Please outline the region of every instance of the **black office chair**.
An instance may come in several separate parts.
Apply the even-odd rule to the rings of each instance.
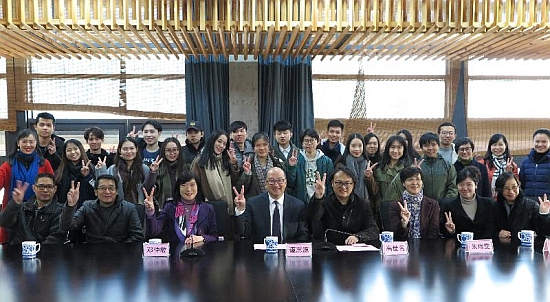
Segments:
[[[391,202],[385,201],[384,201],[380,203],[380,214],[382,225],[382,230],[385,231],[391,231],[390,221],[389,216],[389,211]]]
[[[224,201],[208,201],[214,208],[216,216],[216,222],[219,236],[224,236],[227,240],[233,237],[230,217],[228,213],[228,204]]]

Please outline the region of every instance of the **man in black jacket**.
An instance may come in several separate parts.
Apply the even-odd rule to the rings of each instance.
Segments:
[[[45,159],[49,161],[54,171],[54,173],[60,164],[63,153],[63,147],[65,139],[61,137],[54,134],[55,128],[55,117],[50,113],[46,112],[42,112],[37,115],[35,127],[38,137],[37,147],[42,153]]]
[[[190,167],[194,159],[201,151],[204,145],[204,132],[198,121],[188,121],[185,128],[186,132],[186,137],[185,144],[182,148],[182,150],[188,171]]]

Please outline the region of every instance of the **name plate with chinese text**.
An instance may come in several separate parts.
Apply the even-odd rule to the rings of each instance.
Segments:
[[[286,246],[286,256],[289,257],[311,257],[312,255],[312,243],[288,243]]]
[[[494,249],[492,240],[490,239],[483,239],[479,240],[469,240],[466,242],[465,251],[467,253],[491,254],[494,253]]]
[[[543,251],[544,252],[550,252],[550,239],[546,238],[544,242]]]
[[[143,244],[143,256],[146,257],[169,257],[169,249],[170,251],[169,243],[151,244],[146,242],[144,243]]]
[[[384,256],[397,255],[407,255],[409,247],[408,246],[408,242],[404,241],[396,241],[392,242],[382,242],[381,251],[382,249],[382,255]]]

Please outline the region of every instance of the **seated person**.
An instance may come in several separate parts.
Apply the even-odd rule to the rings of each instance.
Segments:
[[[210,241],[217,241],[218,235],[215,212],[212,205],[204,202],[199,186],[193,174],[189,171],[185,171],[176,178],[173,195],[174,199],[164,204],[164,208],[155,217],[155,210],[153,198],[154,192],[154,188],[150,195],[144,192],[146,197],[145,204],[147,217],[146,228],[146,236],[149,238],[160,236],[164,242],[184,242],[187,244]]]
[[[251,239],[255,243],[263,243],[265,236],[275,236],[279,237],[279,243],[296,242],[304,242],[309,240],[309,235],[307,227],[305,203],[289,194],[285,194],[286,184],[285,172],[280,168],[274,167],[267,172],[266,181],[267,192],[253,197],[246,201],[244,194],[244,185],[238,193],[234,187],[233,190],[236,195],[235,200],[236,207],[235,214],[237,217],[237,232],[242,237],[246,239]]]
[[[309,205],[314,233],[315,239],[324,239],[326,234],[327,241],[336,244],[354,244],[360,242],[365,242],[378,239],[379,231],[369,204],[365,199],[354,193],[354,187],[357,182],[357,178],[353,170],[346,166],[339,166],[333,172],[330,177],[333,191],[330,195],[325,196],[325,190],[326,174],[321,178],[318,173],[315,189],[315,193]],[[339,233],[331,230],[342,231],[343,233]],[[344,233],[351,233],[351,235]]]
[[[389,214],[390,226],[396,240],[405,240],[408,238],[439,238],[439,212],[440,210],[438,201],[427,197],[423,193],[423,174],[421,169],[413,166],[404,168],[399,175],[401,181],[405,189],[402,194],[402,198],[393,202],[390,206]]]
[[[489,239],[494,237],[496,233],[494,214],[495,210],[493,198],[483,197],[477,194],[478,190],[479,179],[482,175],[478,168],[474,166],[465,166],[457,175],[457,183],[459,196],[450,202],[443,205],[441,210],[440,219],[440,231],[444,236],[455,237],[462,232],[474,232],[474,239]]]
[[[85,201],[81,207],[76,211],[76,207],[79,197],[79,190],[80,184],[71,183],[71,188],[67,194],[67,203],[63,209],[60,220],[60,228],[64,231],[72,231],[86,226],[86,240],[88,243],[109,242],[139,242],[144,240],[143,230],[135,205],[123,199],[117,195],[118,185],[117,179],[111,175],[100,175],[95,182],[95,193],[98,199]]]
[[[505,172],[500,174],[496,181],[495,186],[497,193],[496,218],[496,225],[499,239],[504,239],[517,238],[517,233],[522,230],[533,230],[539,235],[549,235],[550,227],[550,215],[548,214],[550,209],[550,203],[545,195],[539,198],[540,205],[535,201],[524,197],[523,191],[520,187],[520,183],[518,177],[512,172]]]
[[[55,185],[53,175],[46,173],[41,173],[36,176],[32,189],[36,195],[23,203],[24,196],[29,184],[18,181],[12,193],[12,198],[9,202],[4,211],[0,213],[0,226],[4,227],[10,230],[9,235],[9,244],[20,244],[24,241],[36,241],[40,243],[51,244],[62,243],[66,240],[67,232],[60,231],[59,226],[59,218],[63,207],[57,203],[57,198],[55,194],[57,188]]]

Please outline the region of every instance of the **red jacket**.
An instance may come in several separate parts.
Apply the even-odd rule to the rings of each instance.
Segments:
[[[9,201],[12,192],[10,192],[11,184],[12,168],[6,160],[0,167],[0,188],[4,188],[4,193],[2,205],[2,211],[6,207]],[[44,164],[38,168],[38,174],[43,173],[49,173],[53,175],[53,170],[48,160],[44,159]],[[0,244],[9,240],[8,235],[5,229],[0,227]],[[33,190],[29,186],[28,190]]]

